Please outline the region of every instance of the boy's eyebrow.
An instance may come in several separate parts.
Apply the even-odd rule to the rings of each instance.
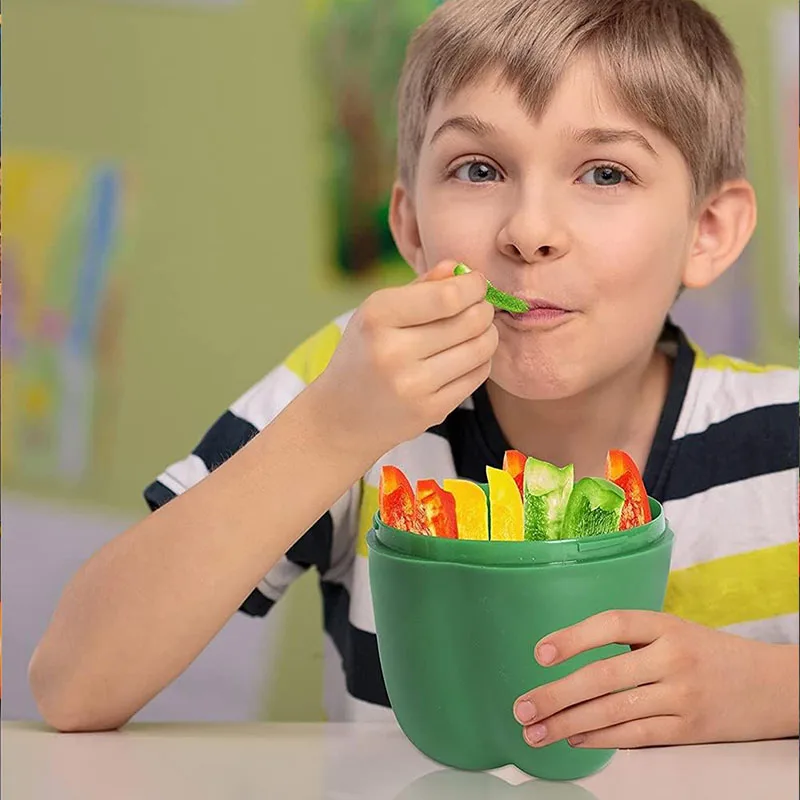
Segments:
[[[571,129],[570,134],[577,142],[588,145],[609,144],[624,142],[630,142],[639,146],[658,158],[658,153],[643,134],[633,129],[595,128],[580,130]]]
[[[496,132],[496,128],[489,123],[482,120],[478,117],[474,115],[461,115],[450,118],[437,128],[431,137],[430,144],[432,144],[446,132],[450,130],[462,131],[469,134],[480,137],[486,137],[490,136]]]

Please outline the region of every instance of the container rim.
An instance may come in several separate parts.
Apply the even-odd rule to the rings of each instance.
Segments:
[[[641,550],[653,545],[665,535],[667,523],[661,503],[648,496],[653,520],[644,525],[622,531],[580,538],[549,540],[503,542],[437,538],[404,531],[385,525],[380,518],[379,511],[374,514],[372,527],[377,541],[390,550],[403,555],[430,561],[491,566],[523,566],[527,565],[584,562],[620,556]]]

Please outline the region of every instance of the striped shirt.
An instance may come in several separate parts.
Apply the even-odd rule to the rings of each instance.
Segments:
[[[661,502],[676,534],[664,610],[699,623],[770,642],[798,642],[798,372],[790,369],[762,368],[723,356],[708,357],[669,321],[661,343],[674,360],[673,376],[643,478],[649,494]],[[483,386],[449,415],[443,423],[388,452],[310,528],[263,579],[242,605],[243,613],[263,617],[295,579],[311,568],[317,569],[323,601],[324,625],[346,685],[345,719],[376,720],[391,714],[379,662],[369,583],[365,537],[378,503],[378,483],[382,464],[400,466],[413,485],[421,478],[485,480],[486,466],[501,467],[507,444]],[[215,422],[189,456],[167,468],[144,492],[150,508],[154,510],[201,480],[256,435],[326,368],[352,312],[315,334],[237,401]]]

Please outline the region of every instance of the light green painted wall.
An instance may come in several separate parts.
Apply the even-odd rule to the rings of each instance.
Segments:
[[[3,46],[7,80],[3,88],[4,150],[37,148],[121,160],[137,181],[137,235],[124,264],[128,282],[119,416],[112,442],[115,457],[89,489],[70,499],[142,511],[141,489],[163,466],[188,451],[217,413],[317,327],[358,302],[374,287],[333,285],[327,277],[324,212],[317,179],[322,156],[315,137],[318,130],[304,50],[303,3],[249,0],[227,9],[177,9],[129,0],[5,0]],[[757,243],[761,359],[794,363],[796,330],[774,310],[779,304],[779,224],[768,15],[771,9],[792,6],[785,0],[708,0],[738,43],[750,81],[752,175],[762,205]],[[291,590],[285,612],[300,632],[287,644],[267,692],[264,712],[274,718],[308,718],[321,714],[319,604],[312,575]],[[303,296],[303,313],[296,313],[286,298]]]
[[[138,222],[133,250],[127,255],[128,309],[124,331],[121,400],[114,444],[116,458],[83,496],[92,501],[140,511],[140,490],[166,463],[188,450],[219,411],[322,323],[362,300],[369,288],[326,285],[323,213],[316,178],[321,158],[315,142],[315,111],[306,72],[301,3],[247,0],[229,9],[173,9],[148,3],[84,0],[14,0],[6,3],[4,47],[6,75],[17,76],[4,86],[4,149],[41,148],[96,158],[120,159],[132,171],[136,184]],[[303,296],[303,313],[296,313],[286,298]]]
[[[756,188],[759,204],[759,223],[755,240],[755,283],[758,289],[758,359],[767,362],[796,364],[795,339],[798,327],[784,314],[782,296],[785,285],[781,271],[783,254],[781,225],[783,221],[780,205],[782,198],[779,191],[778,133],[776,127],[776,96],[773,77],[771,25],[772,14],[778,9],[797,9],[797,4],[788,0],[703,0],[704,4],[721,18],[738,49],[748,81],[749,161],[750,177]]]

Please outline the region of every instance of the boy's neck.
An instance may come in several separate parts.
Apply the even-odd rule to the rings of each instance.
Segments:
[[[562,466],[571,463],[575,465],[575,478],[604,475],[606,453],[610,449],[623,449],[632,456],[643,474],[663,409],[672,373],[672,360],[657,346],[646,361],[634,363],[605,382],[580,395],[555,401],[536,401],[520,399],[508,393],[491,381],[487,382],[486,388],[497,422],[510,446],[528,455]]]

